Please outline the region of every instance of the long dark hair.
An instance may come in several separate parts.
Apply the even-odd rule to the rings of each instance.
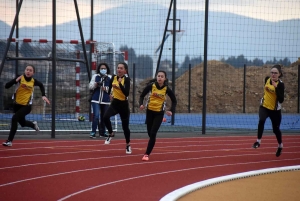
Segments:
[[[110,69],[107,63],[102,62],[102,63],[99,64],[96,71],[96,74],[100,74],[100,68],[102,65],[106,66],[107,72],[107,74],[110,74]]]
[[[155,78],[154,78],[148,81],[150,82],[147,82],[147,85],[151,84],[155,82],[156,82],[156,78],[159,72],[160,72],[164,73],[166,80],[164,81],[164,85],[168,86],[168,82],[167,75],[166,71],[162,70],[158,70],[156,74]]]
[[[119,62],[118,65],[120,64],[124,65],[124,67],[126,71],[127,76],[130,77],[129,75],[129,71],[128,64],[125,62]]]
[[[277,64],[276,64],[272,66],[272,68],[276,68],[279,72],[280,74],[279,78],[283,77],[282,68],[281,70],[281,65]]]
[[[33,69],[34,74],[36,69],[35,66],[31,64],[27,64],[25,67],[25,69],[29,66],[33,68]]]

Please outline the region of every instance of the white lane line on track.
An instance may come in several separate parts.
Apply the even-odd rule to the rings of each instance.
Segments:
[[[122,149],[110,149],[98,150],[94,149],[92,150],[77,151],[67,152],[57,152],[41,154],[20,155],[15,155],[0,157],[0,159],[7,159],[18,158],[27,157],[46,156],[55,155],[74,154],[83,153],[98,152],[102,152],[113,151],[124,150]],[[212,144],[214,145],[208,144],[204,144],[200,143],[202,144],[190,145],[192,144],[180,146],[162,146],[164,147],[155,146],[155,149],[164,149],[175,148],[179,148],[184,147],[182,148],[191,147],[203,147],[220,146],[224,146],[224,144]],[[62,147],[58,146],[60,147],[45,147],[42,149],[54,149],[67,148],[80,150],[81,149],[76,147],[78,146]],[[249,145],[249,148],[254,150],[251,148],[252,144],[246,143],[241,143],[239,144],[225,144],[228,146],[232,146]],[[265,145],[274,145],[274,143],[263,143],[264,147],[258,148],[261,149],[272,148],[270,147],[265,147]],[[289,144],[300,144],[300,142],[289,142]],[[134,148],[133,146],[133,149],[146,149],[146,147],[140,148]],[[108,147],[109,146],[111,147],[113,145],[104,145],[104,147]],[[132,143],[132,145],[136,145],[139,143]],[[287,148],[290,148],[295,146],[287,146]],[[100,146],[98,145],[90,145],[93,146]],[[225,150],[232,150],[230,149],[222,149]],[[114,144],[117,145],[121,145],[119,144]],[[123,142],[122,145],[124,144]],[[103,146],[99,147],[100,148]]]
[[[58,173],[47,175],[20,180],[3,184],[0,185],[0,187],[11,185],[24,182],[40,179],[69,174],[82,172],[98,170],[102,169],[115,168],[123,167],[127,166],[140,165],[145,165],[151,163],[166,163],[182,161],[195,160],[209,159],[214,158],[218,158],[218,157],[222,158],[226,157],[230,157],[230,155],[225,155],[215,157],[217,156],[204,157],[188,158],[180,159],[168,160],[149,162],[145,163],[141,162],[135,163],[131,163],[125,164],[115,165],[103,167],[104,166],[93,168],[91,168],[79,170],[70,171],[66,172]],[[272,160],[275,161],[283,161],[288,160],[288,161],[292,160],[296,160],[294,159],[285,159],[281,160],[279,159],[277,160]],[[244,157],[246,155],[231,155],[234,157],[239,157],[243,156]],[[261,153],[259,154],[245,154],[248,155],[253,155],[253,156],[257,155],[261,155]],[[296,158],[297,161],[300,158]]]
[[[231,139],[217,140],[212,141],[210,140],[206,140],[204,139],[213,138],[221,138],[219,137],[187,137],[189,138],[158,138],[157,143],[158,144],[165,144],[177,143],[179,142],[173,140],[175,139],[179,139],[181,143],[205,143],[226,142],[241,142],[246,141],[250,143],[251,144],[248,139],[239,139],[235,140]],[[86,145],[78,145],[58,146],[36,147],[18,148],[8,147],[3,148],[5,149],[0,149],[0,152],[14,151],[27,150],[41,149],[54,148],[58,148],[79,147],[83,147],[104,146],[108,146],[103,144],[104,140],[81,140],[77,141],[75,140],[71,140],[69,141],[53,141],[53,143],[62,142],[67,143],[71,143],[84,142],[90,142],[95,143],[99,142],[98,144]],[[300,142],[300,137],[292,135],[291,138],[285,138],[289,136],[285,136],[284,143],[288,142],[292,139],[292,142],[296,142],[293,140],[299,140],[299,144]],[[113,140],[113,142],[118,142],[110,145],[109,146],[124,144],[124,139],[115,139],[117,140]],[[266,144],[264,143],[268,141],[276,142],[274,140],[274,136],[270,139],[265,136],[262,141],[262,144]],[[131,141],[143,141],[143,144],[148,143],[148,139],[135,139]],[[38,142],[28,142],[26,143],[13,143],[16,144],[38,144]],[[199,141],[195,141],[190,139],[202,139]],[[159,141],[163,139],[165,140],[169,140],[167,142],[163,141]],[[132,145],[137,144],[141,142],[137,143],[131,142]],[[253,138],[253,143],[256,139],[257,138]],[[247,137],[245,136],[239,136],[242,137]]]
[[[103,142],[98,144],[78,145],[58,146],[37,147],[21,148],[17,148],[5,147],[4,149],[0,150],[0,152],[21,151],[26,150],[47,149],[64,148],[84,147],[107,147],[107,146],[106,144],[105,146]],[[197,145],[205,146],[205,145],[202,144],[209,143],[224,142],[225,140],[221,140],[207,141],[202,141],[204,140],[198,141],[189,141],[183,140],[186,138],[183,138],[180,143],[197,143]],[[109,146],[113,146],[124,145],[124,140],[114,140],[114,143],[109,145]],[[298,139],[299,141],[295,141],[296,139],[294,138],[289,138],[285,139],[284,144],[291,141],[291,143],[300,143],[300,138]],[[250,143],[249,140],[243,139],[245,140],[227,140],[225,141],[228,142],[246,142],[252,146],[252,140]],[[179,143],[173,141],[163,142],[157,140],[156,145],[162,144],[166,144]],[[141,144],[147,144],[149,139],[145,139],[141,142],[137,143],[133,143],[131,142],[132,145]],[[270,141],[274,143],[274,139],[264,139],[262,143],[263,144],[272,144],[270,143],[265,143],[269,141]],[[212,146],[211,144],[207,144],[206,146]],[[220,144],[224,146],[224,143]],[[92,141],[93,143],[97,141]],[[123,142],[118,142],[118,141],[122,141]]]
[[[68,160],[54,161],[50,162],[38,163],[26,164],[14,166],[11,166],[1,167],[0,170],[10,169],[17,168],[42,165],[56,164],[60,163],[77,162],[92,160],[110,159],[119,158],[134,157],[138,156],[141,157],[141,154],[132,154],[130,155],[114,156],[102,157],[104,156],[99,157],[87,158],[83,158]],[[206,150],[186,151],[182,151],[174,152],[176,151],[169,152],[155,153],[155,155],[175,154],[194,153],[196,153],[200,151],[203,153],[204,152],[212,152],[210,151],[216,152],[233,151],[237,151],[244,150],[243,148],[241,149],[233,149],[227,150],[229,149],[211,150]],[[261,155],[263,154],[261,152],[257,154],[252,154],[226,155],[223,157],[231,156],[250,156]],[[288,154],[295,154],[300,153],[300,151],[298,152],[288,152],[286,151],[283,153]],[[274,152],[265,152],[263,155],[267,155],[270,154],[274,155]],[[203,158],[198,158],[200,159],[204,158],[206,159],[211,157],[201,157]],[[222,157],[224,156],[214,156],[217,157]],[[298,146],[294,146],[297,148],[298,148]],[[251,150],[253,150],[252,147]]]
[[[299,160],[300,158],[296,158],[298,159],[293,159],[275,160],[268,161],[250,162],[243,163],[227,164],[215,165],[200,167],[188,168],[162,172],[144,175],[133,177],[128,178],[120,180],[118,180],[102,184],[76,192],[68,195],[62,198],[58,199],[58,201],[62,201],[70,198],[77,195],[94,189],[109,185],[137,179],[148,177],[161,175],[166,174],[181,172],[199,169],[212,168],[228,166],[246,165],[253,164],[262,163],[266,163],[280,161],[288,161]]]

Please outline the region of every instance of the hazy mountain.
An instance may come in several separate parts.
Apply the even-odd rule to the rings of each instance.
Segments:
[[[249,59],[260,58],[265,60],[269,60],[275,57],[279,59],[287,57],[294,62],[300,55],[299,47],[300,45],[300,19],[272,22],[250,18],[230,13],[218,12],[209,12],[208,50],[209,58],[219,59],[223,57],[236,56],[242,54]],[[154,52],[162,40],[163,29],[167,15],[168,8],[153,4],[137,3],[127,5],[107,10],[98,14],[94,15],[94,41],[113,42],[117,51],[121,45],[126,45],[135,49],[137,55],[145,54],[154,56]],[[196,57],[203,54],[204,26],[204,11],[184,11],[180,10],[177,15],[182,21],[182,28],[186,31],[181,40],[176,45],[176,54],[179,62],[181,62],[185,56]],[[40,27],[26,27],[20,28],[20,38],[47,38],[51,40],[52,34],[52,25]],[[77,20],[57,25],[57,39],[80,39]],[[85,40],[90,39],[90,22],[89,17],[81,20]],[[9,25],[0,21],[0,38],[7,38],[10,31]],[[168,49],[172,47],[172,37],[169,37],[165,45],[164,56],[171,60],[171,51]]]

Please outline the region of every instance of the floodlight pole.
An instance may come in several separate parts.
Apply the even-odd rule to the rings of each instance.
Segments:
[[[94,33],[93,35],[94,23],[94,2],[95,1],[91,0],[91,14],[90,29],[90,40],[93,41],[93,37]],[[90,46],[90,56],[89,61],[91,65],[92,59],[92,46]],[[88,72],[92,71],[90,70],[92,69],[88,69]]]
[[[203,78],[203,99],[202,116],[202,134],[205,134],[206,130],[206,101],[207,95],[206,97],[207,83],[207,56],[208,32],[208,14],[209,4],[209,0],[206,0],[205,3],[205,18],[204,35],[204,61]]]
[[[18,17],[17,15],[16,30],[16,38],[19,38],[19,22]],[[18,74],[19,68],[18,69],[19,65],[19,61],[16,60],[15,63],[15,76],[19,75]],[[19,43],[16,43],[16,51],[15,49],[16,53],[16,57],[19,57]],[[16,0],[16,8],[18,8],[19,0]]]
[[[176,60],[176,0],[173,0],[173,32],[172,50],[172,90],[175,95],[175,78]],[[171,125],[174,125],[175,119],[175,110],[171,117]]]
[[[76,13],[78,25],[80,33],[80,34],[82,45],[85,61],[85,62],[87,69],[88,78],[90,81],[91,77],[91,74],[89,70],[90,69],[89,66],[88,58],[87,57],[85,44],[82,28],[78,7],[77,0],[74,0],[74,2]]]
[[[20,0],[19,4],[18,5],[16,13],[13,24],[11,28],[11,29],[8,40],[4,54],[2,60],[0,67],[0,77],[2,73],[2,71],[4,66],[5,58],[8,52],[12,38],[12,36],[14,32],[15,27],[17,23],[19,14],[23,0]]]
[[[52,3],[52,110],[51,117],[52,115],[51,122],[51,138],[55,138],[55,128],[56,106],[56,63],[57,59],[56,50],[56,0],[53,0]]]
[[[166,33],[167,29],[170,16],[172,6],[173,2],[173,0],[171,0],[170,3],[168,14],[166,21],[164,32],[161,44],[160,51],[157,63],[157,65],[154,77],[155,77],[156,73],[157,74],[159,67],[161,58],[164,45],[164,43],[166,39]]]

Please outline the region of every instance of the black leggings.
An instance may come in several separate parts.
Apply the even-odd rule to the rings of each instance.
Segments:
[[[100,111],[100,120],[98,124],[99,133],[100,135],[104,135],[105,133],[105,126],[104,119],[104,115],[106,111],[109,106],[110,105],[105,104],[101,104],[99,105],[100,109],[99,107]]]
[[[122,101],[115,99],[111,102],[111,104],[106,111],[103,118],[105,125],[110,135],[113,131],[112,128],[111,120],[110,122],[110,117],[115,116],[113,115],[119,114],[122,122],[122,127],[126,141],[127,144],[130,143],[130,136],[129,121],[130,115],[129,104],[127,100],[126,101]]]
[[[147,130],[149,138],[147,149],[145,154],[150,155],[155,145],[157,133],[161,125],[163,119],[164,113],[162,112],[158,112],[152,111],[147,109],[146,114],[146,118]]]
[[[30,127],[34,129],[34,125],[31,121],[27,121],[25,118],[25,116],[31,112],[31,105],[27,105],[25,106],[16,104],[15,103],[13,107],[14,115],[12,116],[10,132],[9,135],[8,140],[13,141],[15,135],[18,127],[18,123],[23,127]]]
[[[281,118],[282,120],[281,110],[270,110],[264,107],[260,106],[259,111],[259,120],[257,138],[260,139],[261,139],[263,134],[265,121],[269,117],[272,123],[272,125],[273,131],[276,136],[276,137],[278,144],[281,144],[282,142],[282,134],[280,130]]]

